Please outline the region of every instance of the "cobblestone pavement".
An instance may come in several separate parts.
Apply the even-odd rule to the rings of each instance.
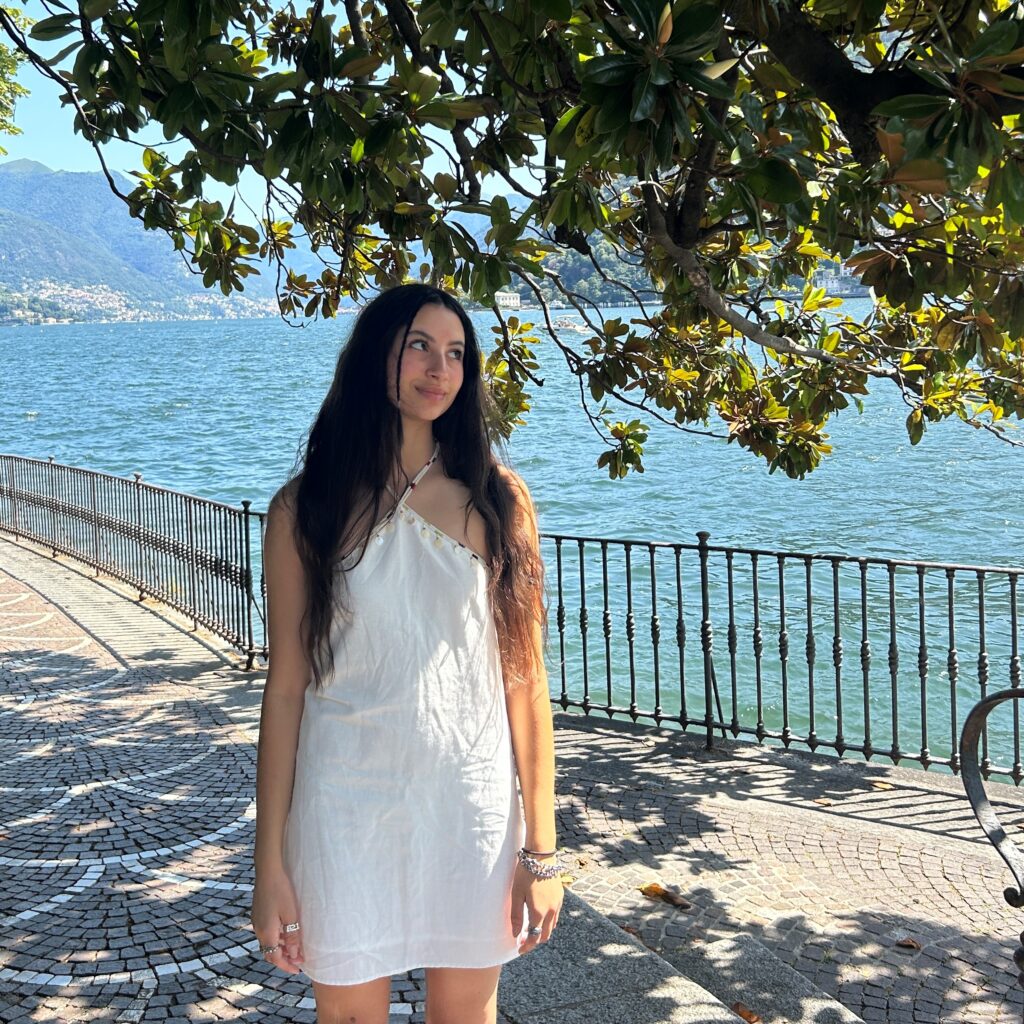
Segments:
[[[248,921],[254,817],[255,743],[262,675],[244,674],[153,606],[143,611],[122,590],[0,538],[0,791],[3,795],[0,858],[0,1021],[65,1023],[92,1021],[315,1021],[309,979],[285,974],[259,959]],[[424,975],[421,970],[393,979],[391,1017],[395,1021],[423,1021]]]
[[[190,633],[158,606],[133,602],[121,588],[0,538],[0,789],[3,793],[0,858],[0,1022],[191,1020],[315,1021],[308,979],[276,971],[257,958],[249,926],[255,749],[262,675],[242,673],[210,642]],[[1024,916],[1007,908],[1000,895],[1010,876],[977,831],[956,780],[743,746],[707,753],[695,739],[634,726],[558,715],[558,807],[562,845],[571,851],[572,889],[615,921],[636,931],[665,957],[740,930],[755,934],[783,959],[869,1022],[1020,1022],[1023,1003],[1010,959]],[[392,979],[392,1021],[423,1021],[424,972],[416,971]],[[652,880],[677,889],[693,904],[682,910],[649,901],[637,889]],[[1019,827],[1024,801],[1008,790],[1002,816]],[[916,940],[920,950],[896,946],[903,937]]]
[[[636,725],[558,717],[559,838],[573,853],[573,891],[618,924],[635,929],[644,942],[670,962],[737,931],[751,933],[783,961],[862,1018],[894,1024],[1021,1024],[1024,999],[1012,960],[1024,915],[1006,906],[1001,892],[1013,879],[981,833],[957,779],[744,745],[708,752],[696,737],[655,732]],[[994,803],[1012,836],[1024,826],[1024,802],[1015,791],[1000,787]],[[678,909],[645,898],[638,887],[653,881],[679,892],[692,906]]]

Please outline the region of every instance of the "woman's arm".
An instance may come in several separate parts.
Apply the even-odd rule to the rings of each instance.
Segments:
[[[264,547],[264,570],[267,587],[267,627],[270,658],[262,701],[256,771],[257,810],[255,844],[256,883],[253,902],[253,925],[262,945],[284,944],[270,961],[291,971],[301,959],[299,933],[279,933],[282,925],[297,920],[294,895],[285,872],[283,845],[285,826],[291,803],[297,745],[306,689],[312,673],[302,641],[301,624],[306,604],[304,572],[295,541],[293,509],[282,492],[270,503]]]
[[[525,848],[539,852],[556,850],[555,803],[554,799],[555,767],[552,710],[543,658],[542,605],[543,595],[539,594],[531,639],[539,668],[537,677],[512,686],[506,694],[506,704],[526,823]],[[517,868],[517,882],[513,894],[513,928],[516,929],[520,892],[524,896],[531,924],[543,926],[541,936],[530,936],[520,951],[527,952],[539,941],[546,941],[557,920],[563,896],[561,880],[538,880],[521,865]],[[539,554],[539,537],[535,512],[527,487],[518,477],[510,474],[517,496],[518,511]]]

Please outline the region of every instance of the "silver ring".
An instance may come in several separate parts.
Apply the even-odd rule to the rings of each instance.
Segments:
[[[528,934],[533,935],[538,935],[542,933],[542,927],[531,927],[528,932]]]
[[[293,923],[285,924],[283,930],[287,933],[291,933],[296,932],[300,930],[300,925],[298,921]]]

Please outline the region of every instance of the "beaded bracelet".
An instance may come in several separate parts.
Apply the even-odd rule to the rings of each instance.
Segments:
[[[561,872],[561,866],[557,861],[552,864],[545,864],[531,856],[525,848],[521,848],[518,852],[518,859],[525,869],[539,879],[548,879],[560,877]]]

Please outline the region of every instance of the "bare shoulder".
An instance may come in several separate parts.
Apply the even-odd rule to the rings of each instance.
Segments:
[[[275,494],[269,505],[264,543],[264,569],[267,591],[268,613],[267,629],[271,655],[265,692],[284,693],[298,698],[303,693],[310,678],[310,668],[304,645],[302,624],[307,602],[305,573],[296,531],[296,486],[293,480]]]
[[[280,488],[273,496],[268,507],[265,540],[265,547],[268,555],[278,554],[284,557],[287,565],[294,566],[297,555],[295,534],[296,508],[298,481],[292,480]]]
[[[268,509],[269,513],[277,512],[280,517],[286,516],[294,520],[299,484],[299,480],[295,477],[280,487],[273,496]]]

